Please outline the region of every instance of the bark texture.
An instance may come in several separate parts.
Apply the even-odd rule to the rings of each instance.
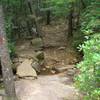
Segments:
[[[2,67],[2,71],[4,83],[6,96],[4,100],[18,100],[16,98],[15,87],[13,78],[13,74],[11,66],[11,62],[8,50],[7,44],[6,35],[4,27],[4,18],[2,6],[0,4],[0,58]]]
[[[74,6],[72,2],[70,9],[68,19],[68,38],[74,37],[73,36],[73,17],[74,7],[73,9]]]

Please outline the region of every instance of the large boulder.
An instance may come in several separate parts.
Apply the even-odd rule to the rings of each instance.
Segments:
[[[40,51],[36,52],[36,58],[37,59],[33,60],[32,64],[32,68],[34,68],[38,74],[39,73],[40,73],[44,66],[44,55],[43,51]]]
[[[37,78],[37,74],[35,70],[33,69],[31,63],[32,65],[32,60],[27,59],[23,61],[17,68],[17,75],[22,78],[26,77],[30,77]]]

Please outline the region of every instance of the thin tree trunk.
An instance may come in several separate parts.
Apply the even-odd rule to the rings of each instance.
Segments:
[[[68,38],[73,37],[73,10],[74,12],[73,6],[73,2],[71,5],[69,14],[68,19]]]
[[[77,7],[78,5],[78,9],[77,13],[78,11],[77,17],[76,28],[78,29],[80,25],[80,11],[81,7],[80,2],[79,0]]]
[[[3,79],[4,81],[5,91],[7,98],[3,100],[17,100],[15,90],[15,86],[13,78],[13,74],[11,66],[11,62],[9,54],[7,45],[6,34],[4,30],[4,23],[3,10],[1,4],[0,7],[0,57],[2,68]]]
[[[80,0],[84,10],[86,7],[85,2],[84,4],[84,0]]]
[[[31,0],[28,0],[28,6],[31,14],[33,14],[32,5],[31,4]]]
[[[34,1],[35,5],[35,12],[36,16],[39,16],[40,14],[40,2],[42,1],[38,0],[36,0]]]
[[[51,21],[50,17],[51,11],[49,10],[47,10],[47,25],[50,25],[50,21]]]
[[[30,0],[28,0],[28,4],[30,9],[30,12],[32,16],[34,14],[34,17],[33,17],[33,24],[35,24],[35,28],[36,28],[36,35],[37,37],[41,37],[41,33],[40,33],[41,31],[40,31],[40,26],[38,21],[38,14],[37,14],[37,9],[35,9],[35,11],[32,10],[32,5],[31,5],[31,1]],[[38,6],[38,5],[37,5]],[[37,8],[38,8],[38,7]]]

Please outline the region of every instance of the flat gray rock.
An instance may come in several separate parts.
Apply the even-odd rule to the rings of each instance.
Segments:
[[[73,68],[76,66],[74,65],[67,65],[64,67],[60,66],[62,67],[56,67],[52,68],[57,72],[60,73],[68,70],[69,72],[69,70],[73,71]]]
[[[24,60],[24,62],[20,65],[18,66],[17,71],[17,75],[20,77],[37,77],[37,75],[36,71],[32,68],[31,63],[32,65],[32,60],[29,60],[28,59]]]

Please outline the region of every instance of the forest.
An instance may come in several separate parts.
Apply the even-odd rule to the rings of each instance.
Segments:
[[[100,0],[0,0],[0,100],[100,100]]]

